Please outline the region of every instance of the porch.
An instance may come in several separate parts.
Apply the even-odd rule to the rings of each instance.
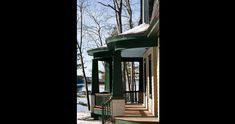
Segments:
[[[152,115],[152,113],[147,110],[143,104],[126,104],[125,107],[125,114],[123,116],[119,116],[115,117],[113,122],[109,121],[108,121],[104,124],[155,124],[159,123],[159,122],[158,118]]]
[[[154,18],[150,24],[146,26],[147,30],[143,32],[135,34],[130,34],[120,35],[112,37],[106,39],[107,41],[107,46],[97,48],[93,49],[87,51],[89,56],[93,56],[92,65],[92,76],[91,103],[91,116],[95,119],[101,118],[103,123],[103,124],[110,121],[114,122],[117,124],[136,124],[157,123],[158,119],[157,115],[159,115],[158,111],[157,82],[157,67],[158,63],[157,56],[158,37],[157,33],[159,21],[157,18]],[[128,79],[129,82],[132,82],[133,86],[130,85],[125,79],[126,74],[124,68],[126,67],[122,62],[130,62],[138,64],[137,73],[138,71],[138,88],[136,88],[137,84],[134,77],[131,81]],[[98,61],[103,61],[105,68],[105,88],[104,92],[100,92],[99,87]],[[140,25],[141,27],[146,25]],[[148,108],[144,107],[148,105]],[[152,111],[152,113],[146,110]]]

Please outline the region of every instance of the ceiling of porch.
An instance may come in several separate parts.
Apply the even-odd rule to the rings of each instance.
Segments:
[[[143,57],[143,55],[147,48],[143,47],[141,48],[135,48],[129,49],[125,49],[121,51],[121,56],[124,57]]]

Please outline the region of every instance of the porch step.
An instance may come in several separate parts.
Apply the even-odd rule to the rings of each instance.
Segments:
[[[97,107],[94,107],[94,113],[100,115],[102,115],[102,109]]]
[[[115,117],[115,124],[159,124],[159,121],[157,117]]]
[[[95,93],[96,96],[110,96],[112,94],[104,92],[102,93]]]
[[[134,117],[138,117],[136,116],[143,117],[153,117],[152,113],[147,110],[147,108],[141,104],[126,104],[125,107],[125,112],[124,116],[127,117],[127,116],[132,117],[130,116]]]

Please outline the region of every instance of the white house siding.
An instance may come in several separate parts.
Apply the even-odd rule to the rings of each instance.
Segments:
[[[150,48],[145,52],[144,57],[146,60],[146,70],[147,84],[146,93],[147,97],[145,98],[147,103],[147,105],[145,102],[145,104],[150,112],[155,116],[157,114],[158,106],[157,101],[158,103],[158,95],[157,91],[158,93],[157,86],[158,88],[157,82],[158,78],[157,80],[157,62],[158,64],[157,60],[158,54],[157,55],[158,50],[157,49],[159,48],[155,47],[152,47]],[[149,67],[148,63],[149,59],[148,57],[151,53],[151,57],[152,63],[151,61],[152,73],[152,77],[149,77]],[[149,78],[152,78],[152,98],[150,98],[149,91]]]
[[[156,105],[157,107],[156,111],[157,113],[158,118],[160,115],[159,114],[159,110],[160,100],[159,102],[160,96],[159,98],[160,94],[160,89],[159,91],[160,84],[159,86],[160,80],[160,70],[159,72],[160,68],[160,50],[159,37],[158,39],[157,43],[158,41],[157,54],[157,70],[156,68],[157,72],[156,75],[157,73],[157,91],[156,89],[157,93],[157,99],[156,99],[158,104]]]

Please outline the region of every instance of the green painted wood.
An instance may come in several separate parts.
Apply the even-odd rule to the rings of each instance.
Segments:
[[[88,55],[93,56],[94,52],[95,53],[101,52],[108,51],[108,48],[106,47],[101,47],[97,48],[91,49],[87,51]]]
[[[99,92],[99,85],[98,70],[98,60],[94,59],[92,61],[92,83],[91,94],[94,95],[94,94]]]
[[[95,95],[95,105],[100,106],[102,106],[103,103],[107,101],[110,97],[110,94],[103,94],[101,95]]]
[[[112,59],[108,61],[109,65],[109,77],[110,83],[109,81],[110,85],[109,83],[110,90],[109,88],[111,94],[112,90],[112,78],[113,80],[112,75]]]
[[[139,63],[139,91],[143,92],[143,59],[141,59],[141,61]]]
[[[156,42],[159,36],[159,20],[158,18],[154,18],[151,22],[151,23],[149,27],[145,32],[133,34],[120,35],[112,37],[110,37],[106,39],[108,47],[102,47],[88,50],[88,55],[93,56],[97,58],[107,58],[112,57],[113,53],[113,50],[117,51],[118,50],[128,49],[130,48],[149,47],[153,47],[158,45],[157,42]]]
[[[148,29],[144,32],[133,34],[120,35],[112,37],[110,37],[106,39],[108,48],[111,50],[119,50],[132,48],[147,47],[153,47],[158,45],[156,41],[159,36],[159,20],[158,18],[154,18],[151,22],[151,23]]]
[[[96,114],[101,116],[102,114],[102,109],[94,109],[94,114]],[[111,112],[109,111],[108,111],[109,113]]]
[[[144,103],[143,96],[144,87],[143,80],[143,58],[142,61],[139,62],[139,92],[140,90],[138,97],[139,95],[139,103]]]
[[[123,97],[123,92],[124,94],[123,89],[122,77],[121,66],[121,52],[119,51],[115,51],[113,57],[113,61],[112,66],[113,66],[112,70],[113,68],[112,72],[113,70],[112,77],[112,96],[115,97]]]
[[[107,59],[111,58],[113,53],[111,49],[110,51],[107,47],[103,48],[105,47],[99,47],[101,48],[97,48],[91,49],[87,51],[88,55],[93,56],[94,56],[94,59]]]
[[[116,119],[115,122],[115,124],[159,124],[159,122],[136,122],[132,121],[122,120]]]
[[[110,49],[119,50],[132,48],[149,47],[157,46],[157,43],[153,40],[155,39],[148,38],[145,36],[138,35],[134,36],[130,36],[126,35],[122,37],[116,37],[112,38],[108,44],[108,45]]]
[[[98,115],[102,115],[102,109],[94,109],[94,113]]]
[[[108,58],[112,57],[113,53],[114,52],[110,50],[110,51],[97,52],[92,55],[96,58]]]

